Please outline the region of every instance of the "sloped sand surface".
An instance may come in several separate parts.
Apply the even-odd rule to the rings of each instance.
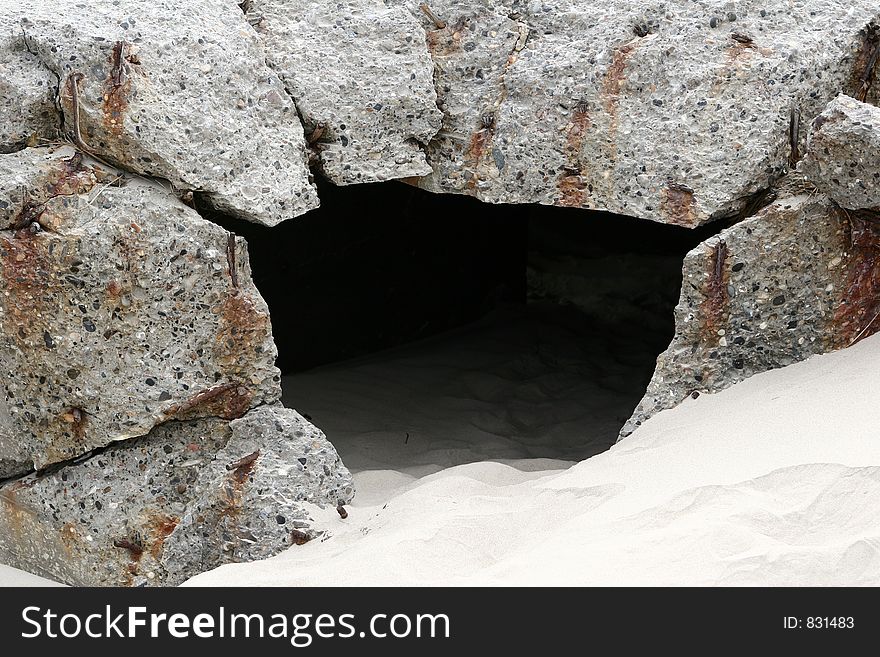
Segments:
[[[880,502],[880,404],[880,337],[876,336],[849,349],[755,377],[717,395],[705,395],[655,417],[619,445],[567,468],[565,461],[514,459],[461,464],[424,475],[390,469],[363,469],[356,474],[363,493],[345,520],[335,518],[333,536],[297,547],[264,562],[226,566],[190,580],[191,585],[518,585],[880,585],[880,525],[876,511]],[[315,511],[333,518],[335,510]]]

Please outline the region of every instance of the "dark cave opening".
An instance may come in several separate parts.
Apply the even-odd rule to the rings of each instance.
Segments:
[[[340,187],[318,180],[322,208],[271,229],[199,210],[248,241],[254,280],[270,307],[279,365],[285,377],[285,402],[314,420],[328,435],[352,469],[431,468],[479,459],[551,458],[577,460],[608,448],[649,382],[656,357],[671,340],[684,254],[718,230],[717,225],[691,230],[608,213],[533,205],[490,205],[465,196],[432,194],[400,182]],[[410,456],[391,463],[382,445],[390,440]],[[357,441],[360,452],[346,456],[344,444]],[[461,412],[463,426],[451,426],[449,416]]]
[[[278,367],[286,374],[370,353],[432,335],[476,320],[500,301],[519,302],[525,299],[528,208],[506,205],[503,212],[481,212],[486,206],[467,198],[434,195],[398,182],[339,187],[318,179],[321,207],[297,219],[269,228],[205,212],[207,216],[247,239],[254,280],[270,308],[275,339],[279,349]]]

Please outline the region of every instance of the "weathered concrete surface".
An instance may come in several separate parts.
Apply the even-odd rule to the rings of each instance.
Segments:
[[[806,126],[838,92],[859,90],[874,47],[868,24],[880,15],[876,0],[829,0],[818,3],[792,3],[787,0],[689,1],[634,3],[622,0],[586,4],[575,0],[526,1],[433,0],[429,6],[445,26],[439,28],[412,0],[389,0],[396,6],[405,6],[421,18],[436,67],[435,80],[444,120],[440,133],[428,146],[428,159],[435,172],[417,182],[429,191],[467,193],[489,202],[550,204],[601,209],[690,227],[744,209],[750,196],[788,168],[790,108],[797,107]],[[801,130],[797,144],[802,153],[806,130]]]
[[[863,103],[845,95],[841,95],[831,102],[826,109],[813,121],[805,156],[799,168],[811,181],[814,185],[827,194],[844,208],[880,208],[880,107]]]
[[[56,139],[59,135],[60,120],[55,104],[57,84],[56,77],[41,65],[38,58],[24,48],[15,50],[0,46],[0,153],[16,150],[27,145],[41,145],[40,140]]]
[[[237,418],[256,405],[279,399],[280,387],[268,310],[251,280],[246,244],[215,224],[205,220],[162,187],[133,177],[123,178],[66,147],[58,151],[32,149],[0,157],[0,369],[4,372],[0,402],[0,477],[68,459],[111,442],[144,435],[162,421],[209,416]]]
[[[45,84],[54,77],[68,132],[78,117],[84,142],[100,155],[138,172],[166,178],[182,189],[202,189],[219,208],[269,225],[302,213],[318,204],[307,175],[305,139],[289,91],[295,98],[324,174],[339,184],[405,177],[432,191],[470,194],[491,202],[548,204],[597,208],[690,227],[742,211],[754,194],[788,169],[803,151],[806,130],[797,131],[793,155],[789,127],[792,107],[805,127],[839,91],[876,103],[880,13],[874,0],[829,0],[816,4],[772,0],[655,2],[637,5],[627,2],[437,0],[424,12],[414,0],[347,0],[248,0],[243,13],[234,0],[144,3],[137,0],[99,0],[62,16],[48,0],[25,0],[0,16],[0,61],[15,80],[0,97],[0,107],[31,106],[34,119],[0,113],[0,134],[9,133],[11,144],[52,131],[45,120]],[[435,96],[443,113],[440,133]]]
[[[668,349],[658,357],[656,371],[644,397],[620,434],[626,436],[651,415],[681,403],[689,394],[720,391],[752,375],[803,360],[811,355],[846,347],[880,330],[880,212],[843,210],[807,186],[804,194],[779,199],[751,218],[721,232],[689,253],[684,261],[682,294],[675,312],[676,335]]]
[[[318,206],[316,193],[310,182],[303,131],[293,103],[277,76],[265,65],[265,50],[234,0],[200,0],[180,1],[99,0],[63,9],[49,0],[25,0],[4,5],[0,18],[0,80],[10,80],[0,86],[0,142],[7,149],[29,135],[46,133],[46,84],[52,79],[63,115],[65,132],[74,133],[78,120],[80,136],[88,150],[131,171],[167,179],[180,189],[202,191],[217,208],[270,226]],[[28,109],[23,113],[14,111],[19,105]]]
[[[270,557],[293,544],[299,544],[326,530],[310,519],[311,504],[321,507],[348,503],[353,495],[351,476],[321,432],[294,411],[276,407],[262,407],[233,422],[212,419],[170,423],[154,429],[148,436],[116,445],[82,462],[40,475],[32,475],[0,487],[0,562],[73,585],[175,585],[200,572],[227,563]]]
[[[430,174],[423,147],[439,129],[442,115],[436,104],[432,61],[426,46],[425,33],[416,20],[402,8],[388,7],[379,0],[349,0],[342,2],[327,0],[252,0],[246,5],[249,18],[266,45],[268,63],[281,77],[294,99],[318,156],[320,171],[335,184],[351,184]]]

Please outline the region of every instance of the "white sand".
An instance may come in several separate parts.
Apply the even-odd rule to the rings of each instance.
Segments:
[[[866,340],[852,348],[758,376],[717,395],[703,396],[654,417],[620,445],[571,466],[567,460],[607,442],[606,423],[612,423],[622,396],[606,394],[629,369],[614,357],[603,364],[594,351],[563,359],[565,332],[545,341],[543,356],[523,360],[499,345],[524,335],[513,327],[506,337],[493,325],[466,336],[472,350],[440,340],[297,377],[285,382],[285,392],[326,431],[356,475],[359,494],[344,521],[332,509],[313,511],[332,527],[332,537],[310,542],[262,562],[226,566],[194,578],[189,585],[589,585],[733,585],[880,585],[880,435],[880,335]],[[0,583],[10,583],[10,569],[0,569]]]
[[[421,342],[284,378],[284,403],[305,414],[326,433],[358,480],[358,504],[373,500],[371,482],[377,479],[376,471],[395,471],[387,476],[402,484],[458,464],[490,460],[519,462],[517,468],[539,469],[562,468],[608,449],[615,441],[617,432],[641,396],[653,368],[653,354],[642,342],[600,329],[579,313],[535,305],[528,315],[518,311],[498,312],[481,322]],[[389,490],[384,482],[375,501],[387,501]],[[522,463],[526,459],[551,459],[560,463]]]
[[[367,492],[342,521],[333,510],[319,511],[334,528],[332,539],[305,544],[264,562],[226,566],[190,580],[192,585],[503,585],[518,584],[589,585],[880,585],[880,403],[880,335],[851,348],[753,378],[718,395],[701,397],[653,418],[622,444],[567,469],[534,471],[534,461],[516,466],[485,462],[456,466],[415,480],[392,471],[358,473],[358,482]],[[388,502],[379,500],[384,486]]]

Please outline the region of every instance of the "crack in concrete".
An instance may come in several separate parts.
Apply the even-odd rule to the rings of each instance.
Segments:
[[[251,0],[244,0],[238,4],[244,17],[244,22],[259,42],[262,50],[262,60],[266,67],[277,76],[283,90],[290,100],[296,113],[306,146],[306,150],[309,154],[307,165],[307,169],[309,173],[309,183],[314,190],[320,206],[320,201],[313,177],[314,172],[313,166],[323,177],[327,178],[320,166],[319,151],[310,140],[310,136],[320,129],[320,133],[315,139],[314,144],[317,144],[326,127],[319,122],[307,121],[296,98],[282,76],[271,63],[266,52],[267,45],[257,29],[264,20],[263,15],[255,15],[253,22],[250,17],[253,8]],[[306,125],[314,126],[307,132]]]

